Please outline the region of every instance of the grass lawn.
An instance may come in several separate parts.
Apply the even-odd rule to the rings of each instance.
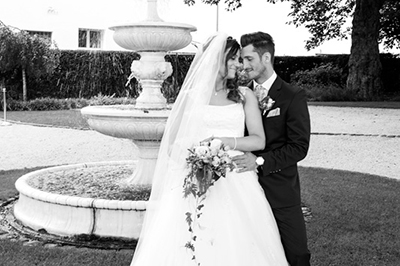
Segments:
[[[324,266],[329,265],[347,266],[354,265],[375,265],[396,266],[400,265],[400,182],[395,180],[366,174],[313,168],[301,168],[303,201],[312,210],[312,219],[306,224],[309,238],[309,246],[312,253],[312,265]],[[31,265],[84,265],[129,265],[133,250],[103,250],[83,248],[61,247],[49,248],[41,246],[23,246],[21,242],[12,242],[8,240],[0,240],[0,265],[20,266]],[[0,200],[18,194],[13,187],[14,181],[21,175],[35,169],[25,169],[0,172]]]
[[[335,265],[346,266],[371,265],[400,266],[400,181],[366,174],[342,171],[313,168],[300,168],[303,202],[312,210],[312,218],[307,224],[307,230],[309,238],[309,245],[312,255],[312,265],[317,266]],[[49,248],[41,246],[25,246],[18,242],[2,239],[0,234],[0,265],[10,266],[43,265],[108,265],[129,265],[133,250],[122,250],[118,251],[68,247],[61,247]],[[78,128],[88,128],[85,122],[81,117],[79,111],[71,110],[67,111],[7,112],[9,120]],[[35,170],[36,169],[19,169],[8,171],[0,171],[0,202],[17,194],[14,185],[15,180],[25,173]],[[390,107],[384,107],[382,103],[373,103],[363,107],[380,108],[400,108],[400,104]]]
[[[302,197],[306,205],[311,208],[313,217],[307,225],[309,240],[309,246],[312,253],[312,265],[343,265],[347,266],[354,265],[377,265],[394,266],[400,264],[400,182],[392,179],[359,173],[312,168],[301,168]]]
[[[89,127],[85,120],[82,116],[79,110],[58,110],[56,111],[7,111],[6,115],[7,117],[7,121],[14,121],[18,122],[36,124],[49,125],[59,127],[65,127],[83,129],[89,129]],[[0,121],[2,121],[4,114],[3,112],[0,112]]]
[[[5,266],[104,266],[129,266],[133,252],[132,250],[123,250],[119,251],[109,250],[100,250],[84,248],[66,247],[47,248],[35,246],[24,246],[19,242],[13,242],[5,240],[0,240],[0,265]]]

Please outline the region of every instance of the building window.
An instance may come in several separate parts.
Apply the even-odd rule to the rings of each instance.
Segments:
[[[101,48],[102,44],[102,32],[101,30],[83,29],[79,29],[79,34],[78,47],[83,48]]]
[[[35,35],[39,37],[44,39],[50,43],[51,43],[52,39],[52,32],[38,31],[27,31],[31,36],[35,36]]]

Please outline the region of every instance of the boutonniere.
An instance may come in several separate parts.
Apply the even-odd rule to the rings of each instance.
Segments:
[[[261,111],[262,109],[262,113],[264,116],[266,112],[270,110],[273,106],[275,102],[270,96],[265,96],[259,103],[259,107]]]

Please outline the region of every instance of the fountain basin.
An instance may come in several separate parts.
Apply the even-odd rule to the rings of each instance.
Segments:
[[[139,160],[131,177],[127,182],[131,184],[146,185],[152,184],[152,177],[153,177],[160,145],[165,128],[167,119],[171,110],[167,107],[158,109],[152,108],[137,108],[131,105],[116,105],[112,106],[90,106],[82,109],[81,113],[91,128],[103,134],[114,137],[130,139],[139,149]]]
[[[192,40],[191,32],[197,30],[196,27],[182,23],[176,23],[160,21],[142,21],[144,22],[132,23],[110,27],[110,29],[114,31],[113,37],[115,42],[122,47],[129,50],[138,51],[172,51],[181,49],[189,45]]]
[[[94,106],[84,107],[81,111],[82,116],[86,119],[90,127],[91,128],[103,134],[114,137],[120,138],[124,138],[139,141],[151,141],[160,142],[162,138],[165,127],[165,123],[170,113],[170,108],[158,108],[160,109],[146,108],[140,109],[130,105],[112,105],[110,106]]]
[[[135,161],[121,161],[119,162],[106,162],[79,164],[60,166],[43,169],[29,173],[21,177],[17,180],[15,185],[20,194],[19,199],[14,206],[14,216],[25,225],[37,231],[43,228],[47,233],[63,236],[71,236],[83,234],[104,237],[111,237],[127,239],[138,239],[140,234],[142,224],[147,202],[145,201],[131,201],[111,200],[79,197],[62,195],[39,190],[31,186],[28,181],[36,176],[51,171],[63,171],[71,169],[78,170],[84,168],[112,165],[133,165]]]

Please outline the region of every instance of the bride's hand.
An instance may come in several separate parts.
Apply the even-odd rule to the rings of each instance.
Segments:
[[[210,137],[205,139],[199,142],[201,143],[210,142],[214,139],[216,139],[212,136]]]
[[[221,141],[223,145],[229,147],[229,149],[233,149],[233,138],[229,137],[217,137],[212,139],[217,139]]]
[[[230,141],[228,141],[232,138],[224,137],[221,137],[217,139],[220,139],[222,143],[226,146],[230,146],[228,147],[232,148]]]
[[[230,145],[230,141],[228,141],[232,138],[224,137],[216,137],[212,136],[210,137],[205,139],[199,142],[201,143],[210,142],[217,139],[221,141],[224,145]]]

